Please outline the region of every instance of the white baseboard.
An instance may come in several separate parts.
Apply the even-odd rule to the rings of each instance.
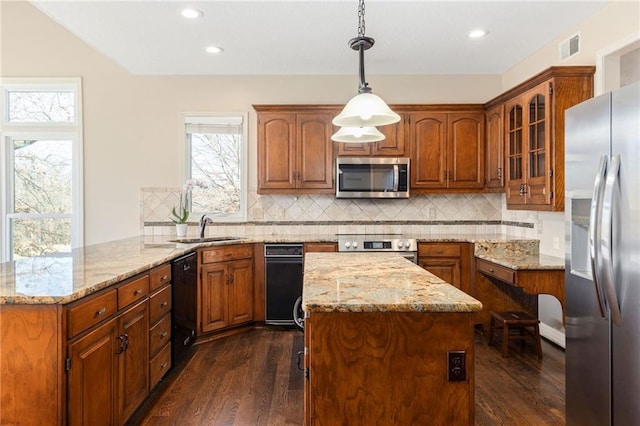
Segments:
[[[540,335],[549,340],[555,344],[563,348],[566,348],[565,343],[565,335],[562,331],[552,327],[546,324],[541,322],[540,325]]]

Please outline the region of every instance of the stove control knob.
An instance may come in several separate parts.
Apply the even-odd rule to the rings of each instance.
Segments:
[[[348,241],[344,243],[345,247],[345,248],[349,249],[351,247],[351,243]]]
[[[354,249],[358,247],[358,242],[356,241],[355,240],[352,244],[352,245]]]
[[[398,241],[397,245],[398,249],[402,249],[403,245],[403,241]]]
[[[404,243],[406,249],[409,249],[411,247],[411,243],[408,241],[406,241],[405,244]]]

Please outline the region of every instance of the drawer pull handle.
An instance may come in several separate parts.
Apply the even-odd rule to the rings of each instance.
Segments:
[[[96,316],[100,316],[106,313],[106,307],[104,307],[100,308],[96,313]]]
[[[166,336],[167,338],[168,332],[164,331],[166,332],[163,332],[160,336],[161,339],[164,339]]]
[[[141,294],[142,292],[142,290],[140,289],[136,289],[133,293],[134,296],[137,296]]]
[[[160,279],[161,282],[163,282],[167,280],[168,279],[168,275],[163,275]]]
[[[167,307],[168,303],[166,300],[164,303],[163,301],[160,305],[161,308],[163,308]]]
[[[167,366],[168,365],[167,362],[165,362],[161,364],[161,370],[164,370]]]

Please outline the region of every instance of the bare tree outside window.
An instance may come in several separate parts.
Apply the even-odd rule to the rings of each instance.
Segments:
[[[33,89],[12,88],[8,86],[5,92],[5,104],[8,108],[5,119],[8,126],[18,126],[2,140],[7,153],[4,166],[8,172],[5,184],[6,201],[4,238],[8,238],[9,259],[15,259],[53,253],[65,253],[71,251],[74,213],[73,201],[74,181],[74,139],[77,126],[76,100],[77,94],[75,90],[46,89],[44,84]],[[58,84],[50,84],[53,88]]]
[[[242,217],[243,202],[242,173],[243,139],[242,122],[240,117],[207,117],[199,118],[187,118],[187,141],[190,173],[188,177],[193,180],[194,184],[191,201],[191,210],[197,214],[209,214],[213,217]],[[196,122],[200,118],[203,122]]]

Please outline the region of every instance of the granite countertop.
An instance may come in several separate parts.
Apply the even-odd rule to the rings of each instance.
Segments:
[[[200,248],[220,246],[239,243],[286,242],[337,242],[337,235],[285,235],[241,236],[236,240],[191,244],[185,244],[170,242],[171,236],[143,236],[130,238],[73,249],[70,254],[66,254],[28,258],[0,264],[0,304],[66,304],[185,254]],[[537,240],[497,235],[463,234],[450,234],[416,235],[404,234],[404,236],[415,238],[420,242],[472,242],[476,244],[476,256],[479,250],[496,252],[495,246],[503,250],[521,254],[537,252]]]
[[[390,253],[308,253],[305,257],[303,295],[302,307],[305,312],[479,312],[483,306],[480,302],[398,254]]]
[[[542,254],[527,254],[511,252],[504,252],[506,253],[486,254],[476,254],[477,258],[486,260],[505,267],[515,270],[564,270],[565,266],[565,259]]]

